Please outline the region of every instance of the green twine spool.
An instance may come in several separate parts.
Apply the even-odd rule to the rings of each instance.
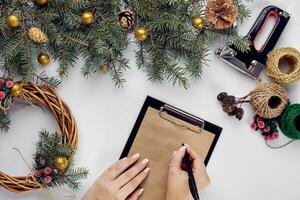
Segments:
[[[288,106],[282,115],[279,122],[280,122],[279,125],[283,133],[288,137],[294,140],[300,140],[300,104],[293,104]]]

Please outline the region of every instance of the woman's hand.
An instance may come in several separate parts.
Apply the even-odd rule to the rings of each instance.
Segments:
[[[210,184],[210,180],[207,173],[202,159],[187,145],[182,147],[177,151],[174,152],[170,165],[167,183],[167,189],[166,200],[192,200],[193,198],[190,191],[188,180],[189,177],[187,172],[183,168],[183,159],[186,152],[187,151],[192,161],[193,172],[197,186],[198,191],[202,190],[205,187]]]
[[[150,170],[147,166],[149,161],[146,159],[142,161],[139,161],[140,155],[136,154],[128,158],[125,158],[117,162],[109,167],[99,178],[89,190],[83,198],[83,200],[137,200],[142,194],[144,190],[138,187],[148,175]]]

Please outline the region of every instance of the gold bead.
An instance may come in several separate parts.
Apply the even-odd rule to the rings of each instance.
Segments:
[[[37,61],[38,59],[39,64],[44,65],[45,65],[49,64],[50,60],[50,56],[48,54],[44,53],[40,53],[38,56]]]
[[[7,23],[10,28],[16,28],[20,26],[20,17],[18,15],[14,14],[9,14],[11,15],[8,15],[7,19]]]
[[[47,5],[48,4],[48,0],[35,0],[35,3],[41,6]]]
[[[148,30],[144,27],[141,27],[137,28],[135,32],[135,36],[138,41],[143,41],[147,39],[149,34]]]
[[[54,164],[57,169],[61,171],[65,170],[68,166],[69,164],[69,162],[67,158],[65,157],[58,157],[55,159],[55,163]]]
[[[23,92],[23,83],[19,82],[15,83],[12,87],[10,91],[12,96],[14,97],[18,97],[19,96],[22,94],[23,94],[24,90]]]
[[[90,25],[94,22],[95,18],[94,20],[94,14],[90,11],[86,11],[82,13],[82,23],[85,25]]]
[[[195,16],[192,20],[192,26],[196,29],[201,30],[205,25],[205,21],[202,17],[198,16]]]

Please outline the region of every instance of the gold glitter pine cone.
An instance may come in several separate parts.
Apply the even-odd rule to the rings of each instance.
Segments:
[[[209,22],[214,25],[215,29],[224,29],[229,28],[234,25],[237,19],[238,13],[238,8],[234,1],[232,0],[210,0],[206,8],[205,12],[205,16],[208,22]]]
[[[46,43],[48,42],[48,38],[46,34],[39,28],[35,27],[31,27],[28,32],[28,36],[31,37],[29,38],[35,42],[40,43]]]

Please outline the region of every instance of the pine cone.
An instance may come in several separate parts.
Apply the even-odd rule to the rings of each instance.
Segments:
[[[238,14],[238,9],[237,5],[232,1],[234,0],[210,0],[206,8],[205,13],[206,18],[210,23],[214,25],[216,29],[223,29],[230,28],[236,21]]]
[[[28,36],[35,42],[40,43],[44,43],[48,42],[48,38],[44,32],[39,28],[35,27],[31,27],[28,32]]]

